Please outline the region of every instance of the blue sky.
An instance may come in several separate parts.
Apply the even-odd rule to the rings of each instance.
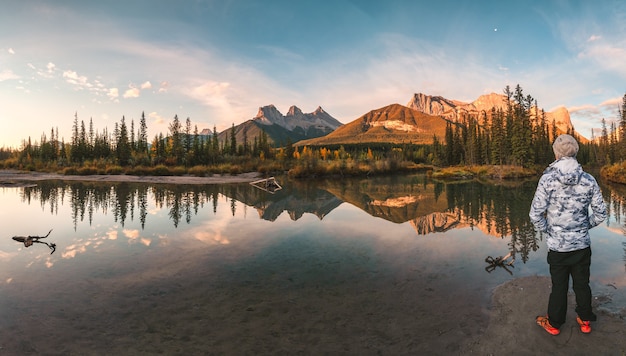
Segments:
[[[406,105],[415,92],[471,102],[483,94],[501,93],[506,85],[521,85],[525,94],[533,96],[548,112],[561,105],[569,109],[575,129],[588,138],[592,128],[599,128],[601,120],[617,120],[620,101],[626,92],[626,2],[621,0],[575,1],[460,1],[278,0],[94,1],[72,0],[3,0],[0,23],[0,147],[18,147],[29,135],[34,142],[55,128],[68,143],[75,112],[87,125],[92,119],[96,130],[112,129],[122,116],[138,125],[141,113],[145,111],[150,139],[159,132],[166,133],[175,114],[183,121],[187,118],[200,129],[217,127],[219,131],[254,117],[259,107],[273,104],[284,114],[292,104],[309,113],[319,106],[345,124],[369,111],[393,103]]]

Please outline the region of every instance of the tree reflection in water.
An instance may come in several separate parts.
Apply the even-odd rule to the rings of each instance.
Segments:
[[[607,186],[602,186],[603,195],[606,202],[609,213],[609,216],[613,217],[616,223],[621,227],[622,232],[626,237],[626,223],[622,223],[622,217],[624,216],[626,208],[626,186],[619,184],[610,184]],[[625,270],[626,270],[626,242],[622,242],[624,254],[623,258]]]
[[[526,262],[531,252],[538,250],[541,235],[536,233],[527,215],[537,181],[500,182],[496,184],[488,182],[468,181],[447,183],[434,181],[425,175],[390,176],[365,179],[345,179],[281,182],[283,189],[271,195],[248,184],[208,185],[193,185],[122,183],[41,181],[37,186],[23,188],[22,201],[30,203],[37,200],[53,214],[57,213],[60,204],[69,199],[74,227],[86,219],[91,223],[95,212],[112,213],[114,221],[124,225],[127,220],[139,219],[141,227],[145,228],[148,205],[151,198],[158,209],[168,209],[168,216],[176,228],[184,220],[188,225],[205,205],[211,204],[213,212],[217,213],[219,197],[226,197],[234,217],[239,202],[256,209],[261,219],[275,221],[283,212],[287,212],[292,220],[297,220],[306,213],[314,214],[321,220],[344,202],[356,206],[373,216],[397,223],[410,223],[418,235],[426,235],[463,227],[478,228],[486,234],[500,238],[509,238],[507,253]],[[626,188],[621,186],[603,186],[603,193],[615,222],[621,225],[621,218],[626,202]],[[624,247],[626,267],[626,242]]]

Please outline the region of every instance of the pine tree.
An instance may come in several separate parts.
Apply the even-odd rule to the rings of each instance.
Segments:
[[[191,160],[190,164],[193,165],[200,163],[202,161],[201,156],[201,152],[202,152],[200,139],[197,125],[194,125],[193,138],[193,140],[191,152]]]
[[[511,144],[513,163],[518,165],[525,166],[530,162],[530,143],[529,141],[532,135],[530,130],[529,117],[529,105],[528,102],[532,100],[524,98],[521,87],[517,84],[515,91],[514,98],[514,102],[512,106],[512,131],[510,135],[511,139]]]
[[[481,164],[492,164],[490,157],[490,151],[491,141],[490,137],[491,133],[488,117],[486,112],[483,112],[482,124],[482,128],[480,131],[479,141],[481,149]]]
[[[137,138],[137,151],[140,153],[147,153],[148,148],[147,135],[147,126],[144,112],[142,112]]]
[[[608,147],[609,145],[609,136],[606,124],[605,118],[602,118],[601,123],[601,134],[599,148],[599,153],[598,158],[601,165],[607,164],[611,163],[609,159],[609,151]]]
[[[168,150],[171,156],[174,160],[174,164],[181,164],[183,160],[184,150],[182,141],[181,136],[181,124],[179,119],[176,114],[173,121],[169,126],[170,135],[169,139]]]
[[[77,112],[75,112],[72,130],[72,134],[70,150],[70,159],[72,163],[78,163],[82,162],[83,158],[79,148],[79,125],[78,121]]]
[[[88,154],[88,142],[85,124],[83,120],[81,120],[81,124],[79,142],[79,147],[81,158],[81,162],[85,160],[90,158]]]
[[[447,121],[445,131],[444,154],[443,165],[451,165],[455,164],[454,159],[454,134],[451,123]]]
[[[130,132],[130,140],[129,145],[130,143],[131,152],[136,152],[137,150],[136,142],[135,137],[134,119],[131,119],[131,124],[129,132]]]
[[[189,117],[188,116],[185,123],[184,138],[183,140],[184,144],[185,157],[188,157],[190,150],[191,152],[192,146],[192,135],[191,137],[192,129],[191,131],[192,127],[191,121]],[[187,161],[186,164],[188,164]]]
[[[250,152],[248,139],[247,130],[247,126],[245,126],[244,125],[242,135],[243,133],[243,144],[242,155],[247,157]]]
[[[118,135],[116,139],[116,156],[118,161],[121,166],[125,166],[129,163],[131,155],[131,146],[129,140],[128,134],[128,130],[125,121],[125,117],[123,116],[119,127],[119,131]]]
[[[230,154],[234,156],[237,152],[237,144],[235,130],[235,126],[233,122],[232,127],[230,133]]]
[[[295,152],[295,148],[292,141],[290,137],[288,137],[287,140],[285,151],[286,159],[289,160],[293,159],[294,157]]]
[[[621,107],[618,108],[619,116],[619,136],[618,140],[619,144],[618,154],[620,162],[626,160],[626,94],[624,94],[622,101]]]
[[[503,120],[502,111],[498,109],[497,111],[495,107],[491,109],[491,137],[490,141],[489,152],[490,160],[492,164],[502,165],[503,164],[501,152],[502,152],[502,141],[504,140],[503,133]]]
[[[471,165],[475,165],[479,163],[480,155],[480,149],[478,141],[478,126],[475,118],[471,117],[470,116],[467,130],[466,147],[466,163]]]
[[[93,123],[93,120],[90,116],[89,129],[89,140],[88,145],[90,148],[90,155],[93,159],[93,151],[95,143],[95,135]]]
[[[215,124],[213,129],[212,150],[212,163],[217,163],[218,159],[220,155],[219,146],[219,142],[217,130]]]
[[[612,121],[610,126],[609,145],[609,156],[611,164],[616,162],[617,148],[618,145],[617,130],[615,122]]]

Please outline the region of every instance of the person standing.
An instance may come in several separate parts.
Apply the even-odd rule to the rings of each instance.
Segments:
[[[576,299],[577,321],[583,333],[591,333],[591,321],[596,321],[596,316],[592,310],[592,296],[589,284],[591,256],[591,243],[589,230],[603,222],[607,217],[607,210],[597,182],[592,175],[584,171],[576,158],[579,148],[577,141],[570,135],[564,134],[557,137],[553,144],[553,150],[556,160],[547,167],[539,181],[530,209],[529,217],[536,230],[545,235],[548,249],[547,260],[549,266],[552,284],[552,289],[549,297],[547,315],[535,317],[537,324],[552,335],[559,335],[561,325],[565,323],[567,308],[567,294],[569,287],[569,277],[571,276]]]

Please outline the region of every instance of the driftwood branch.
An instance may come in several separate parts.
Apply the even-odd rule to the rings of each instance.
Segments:
[[[257,180],[257,181],[250,182],[250,184],[260,189],[270,193],[273,194],[278,190],[281,190],[282,188],[279,183],[278,183],[274,177],[269,177],[269,178]]]
[[[514,268],[515,256],[510,252],[505,256],[495,257],[489,256],[484,260],[489,264],[485,269],[489,274],[498,267],[502,267],[504,269],[510,274],[512,275],[512,271],[507,268],[510,267]],[[511,261],[507,262],[507,260],[512,257],[513,257]]]
[[[23,243],[26,248],[27,248],[35,243],[45,244],[47,246],[52,250],[51,254],[55,252],[56,248],[56,244],[54,243],[49,243],[42,241],[38,241],[41,239],[47,238],[49,236],[52,231],[52,229],[44,236],[26,236],[28,237],[20,236],[15,236],[11,238],[14,240]]]

